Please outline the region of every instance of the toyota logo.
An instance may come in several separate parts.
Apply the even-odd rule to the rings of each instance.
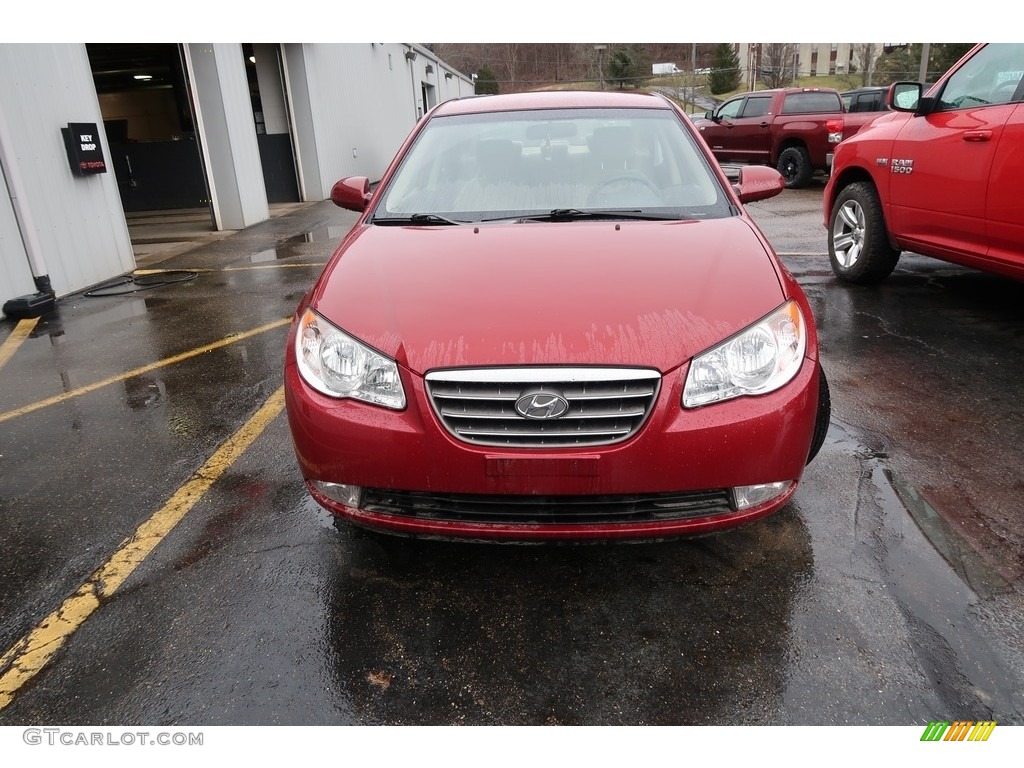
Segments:
[[[551,392],[541,391],[524,394],[515,402],[515,411],[525,418],[538,420],[559,418],[566,414],[569,408],[569,402],[561,396]]]

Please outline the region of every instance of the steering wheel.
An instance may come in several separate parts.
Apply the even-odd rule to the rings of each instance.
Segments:
[[[1010,80],[999,84],[994,90],[991,95],[992,102],[997,104],[1006,103],[1010,101],[1017,89],[1019,82],[1018,80]]]
[[[604,198],[621,196],[625,205],[659,204],[662,200],[660,190],[649,179],[642,175],[633,173],[634,174],[623,174],[606,179],[598,183],[588,196],[588,205],[592,206],[602,204]],[[631,187],[641,189],[650,195],[646,198],[634,199],[628,195]],[[617,186],[627,193],[622,196],[615,194]]]

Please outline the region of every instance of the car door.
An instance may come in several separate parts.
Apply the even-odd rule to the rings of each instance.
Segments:
[[[734,120],[737,119],[742,109],[745,97],[743,96],[726,101],[714,111],[715,119],[700,121],[697,126],[703,138],[718,160],[730,161],[734,159],[728,154],[731,150],[731,144],[728,138]]]
[[[767,162],[770,154],[771,135],[770,130],[772,116],[770,112],[772,96],[750,95],[725,102],[716,114],[720,120],[715,124],[701,126],[701,131],[716,157],[725,161],[760,163]]]
[[[1015,99],[1017,103],[1004,126],[994,157],[986,199],[986,229],[989,242],[989,259],[1010,268],[1017,276],[1021,276],[1024,269],[1024,102],[1024,79],[1018,85]]]
[[[755,163],[763,163],[768,162],[771,150],[771,111],[772,95],[763,96],[751,95],[746,98],[740,116],[733,121],[729,134],[733,152],[739,160]]]
[[[988,250],[986,234],[987,197],[997,149],[1008,119],[1017,107],[1010,101],[1005,84],[1006,74],[1024,68],[1024,44],[990,44],[960,65],[941,85],[932,112],[909,119],[893,145],[890,157],[884,159],[888,166],[891,225],[909,250],[919,243],[950,257],[984,258]]]

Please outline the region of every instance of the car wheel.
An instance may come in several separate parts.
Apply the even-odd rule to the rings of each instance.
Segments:
[[[806,150],[802,147],[788,147],[781,152],[777,165],[777,169],[784,179],[786,188],[795,189],[806,187],[811,179],[813,170]]]
[[[879,282],[893,272],[901,252],[893,248],[889,242],[880,201],[873,185],[867,182],[857,182],[849,185],[840,192],[833,207],[828,232],[828,244],[830,260],[834,273],[843,280],[858,284],[869,284]]]
[[[824,442],[830,422],[831,408],[830,392],[824,369],[819,368],[819,388],[818,405],[815,426],[807,461],[807,465],[813,460],[820,450]]]

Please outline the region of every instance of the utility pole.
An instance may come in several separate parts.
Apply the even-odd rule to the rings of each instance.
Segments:
[[[686,109],[689,101],[690,107],[694,112],[696,109],[696,90],[697,86],[696,81],[696,66],[697,44],[691,42],[691,70],[688,79],[688,83],[684,91],[684,109]]]
[[[603,54],[607,47],[605,44],[598,44],[593,46],[597,52],[598,58],[598,65],[600,86],[600,90],[604,91],[603,66]]]
[[[922,46],[920,67],[919,74],[919,82],[923,84],[927,82],[928,69],[929,53],[930,43],[923,43]]]

